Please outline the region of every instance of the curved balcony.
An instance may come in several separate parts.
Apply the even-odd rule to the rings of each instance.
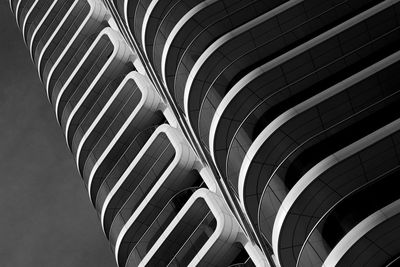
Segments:
[[[82,169],[84,181],[87,186],[90,197],[94,204],[100,186],[103,181],[125,153],[138,134],[145,129],[158,124],[165,119],[159,111],[161,103],[153,88],[147,79],[138,73],[131,72],[127,77],[122,86],[131,86],[135,83],[138,88],[133,92],[129,92],[129,98],[124,100],[124,105],[119,105],[120,103],[116,102],[102,114],[100,114],[96,123],[85,139],[81,143],[81,149],[78,148],[77,159],[85,165],[79,165]],[[82,160],[86,158],[85,162]]]
[[[186,85],[184,102],[186,111],[194,129],[199,133],[199,137],[205,145],[209,146],[209,136],[212,120],[219,105],[232,86],[250,71],[272,60],[278,56],[319,35],[328,29],[340,24],[371,6],[373,1],[334,1],[289,1],[254,19],[219,38],[211,45],[205,51],[196,62],[191,71]],[[225,144],[225,149],[219,148],[216,157],[217,163],[223,173],[226,174],[225,163],[222,159],[226,158],[227,149],[234,133],[230,128],[237,127],[238,122],[234,121],[229,125],[223,125],[230,131],[223,131],[216,136],[215,143]]]
[[[76,32],[79,27],[83,22],[90,11],[90,4],[86,1],[78,1],[72,5],[66,14],[61,14],[65,16],[64,17],[53,31],[51,35],[48,39],[46,43],[41,49],[40,54],[35,54],[37,61],[38,69],[41,80],[45,83],[47,79],[44,76],[44,70],[46,64],[55,62],[59,57],[66,46]]]
[[[15,15],[16,22],[17,26],[21,29],[21,25],[20,20],[22,10],[24,9],[28,1],[29,2],[32,0],[16,0],[15,7],[14,15]],[[31,4],[30,2],[29,5]]]
[[[63,63],[59,68],[65,69],[66,61],[72,57],[74,57],[76,50],[90,35],[96,35],[105,27],[106,23],[107,13],[102,4],[98,2],[85,0],[86,1],[81,1],[72,6],[50,38],[39,57],[38,66],[39,74],[48,89],[50,71],[61,62]]]
[[[99,188],[96,198],[95,207],[101,211],[101,209],[103,206],[109,193],[123,175],[138,154],[159,126],[160,125],[154,125],[142,131],[135,137],[126,150],[112,169],[106,176],[99,179],[93,180],[92,187]],[[99,216],[101,214],[99,211]]]
[[[32,7],[32,3],[33,4],[35,0],[19,0],[16,11],[16,15],[17,25],[21,28],[19,29],[23,29],[23,25],[26,18],[27,13],[29,12]]]
[[[159,57],[154,59],[154,65],[160,69],[165,82],[172,92],[179,106],[184,109],[185,84],[192,78],[189,74],[194,65],[198,59],[212,42],[221,36],[230,32],[238,27],[285,2],[281,0],[275,0],[273,1],[253,1],[249,2],[237,1],[215,1],[201,3],[196,6],[180,20],[176,24],[168,36],[163,35],[170,31],[168,27],[160,25],[160,33],[155,41],[154,52]],[[164,43],[161,56],[159,53],[160,46]],[[168,16],[165,20],[165,25],[169,20]],[[164,27],[166,32],[161,32]],[[168,57],[169,53],[172,56]]]
[[[228,266],[231,261],[237,256],[238,250],[232,250],[232,246],[236,241],[239,229],[230,212],[226,209],[221,199],[215,194],[206,189],[199,189],[190,198],[147,253],[140,264],[151,266],[177,265],[182,266]]]
[[[155,52],[160,56],[168,36],[177,25],[181,19],[189,20],[192,15],[203,8],[216,2],[212,0],[205,3],[198,0],[183,1],[177,0],[173,0],[171,1],[152,1],[146,11],[143,19],[142,28],[140,32],[141,36],[142,45],[146,54],[148,59],[153,62],[159,64],[155,64],[156,69],[160,75],[161,74],[160,67],[160,60],[154,60],[153,55]],[[156,36],[161,37],[161,42],[155,43]],[[189,36],[186,37],[190,40]]]
[[[143,23],[143,19],[146,11],[150,4],[152,0],[145,0],[147,1],[139,0],[125,0],[124,5],[124,13],[126,22],[129,28],[131,33],[137,40],[138,45],[140,46],[142,45],[141,38],[141,34],[140,34]]]
[[[41,0],[34,0],[30,5],[30,6],[26,11],[25,9],[25,14],[22,16],[24,17],[22,22],[21,29],[21,31],[26,45],[27,43],[26,37],[27,29],[27,22],[32,20],[32,17],[36,17],[38,11],[40,12],[42,7],[40,1]]]
[[[103,205],[101,217],[104,218],[104,229],[107,234],[109,229],[111,245],[118,257],[120,264],[125,261],[129,253],[129,247],[140,239],[148,228],[147,225],[151,223],[156,217],[169,199],[178,192],[186,188],[200,185],[203,181],[197,172],[192,170],[193,165],[196,159],[188,147],[177,140],[172,142],[165,140],[166,134],[158,131],[154,134],[157,138],[151,138],[148,144],[151,142],[150,146],[146,145],[144,147],[145,151],[141,152],[138,157],[143,154],[143,158],[137,158],[132,162],[133,168],[128,169],[127,173],[122,176],[123,181],[117,183],[116,187],[110,190],[104,205]],[[152,236],[153,243],[158,236]],[[163,141],[163,145],[158,143]],[[161,148],[162,152],[158,152]]]
[[[274,127],[267,127],[268,131],[263,132],[264,139],[261,149],[256,152],[264,156],[263,161],[258,161],[258,171],[254,166],[250,169],[253,175],[258,175],[262,181],[257,183],[258,187],[264,185],[258,212],[258,224],[261,232],[271,244],[272,229],[276,214],[282,202],[293,187],[309,169],[329,155],[393,121],[400,115],[396,108],[400,100],[400,92],[397,88],[399,82],[392,75],[400,70],[400,51],[391,56],[373,65],[335,86],[296,106],[273,122]]]
[[[77,126],[82,120],[92,106],[97,100],[110,82],[117,78],[119,84],[122,80],[129,72],[135,70],[130,60],[131,53],[130,50],[122,40],[115,40],[115,44],[113,40],[113,53],[98,73],[91,83],[87,79],[86,82],[91,85],[87,86],[79,86],[67,101],[61,116],[61,125],[65,130],[66,141],[70,148],[72,144],[72,139],[75,133]]]
[[[329,266],[358,266],[362,265],[367,266],[393,266],[399,254],[399,242],[400,232],[398,227],[400,220],[400,201],[398,200],[373,213],[362,221],[342,239],[325,260],[324,265]]]
[[[119,251],[119,259],[123,267],[124,262],[126,266],[139,266],[141,261],[156,241],[161,234],[176,216],[188,200],[199,187],[190,187],[182,190],[174,195],[163,208],[159,205],[163,203],[158,202],[156,206],[152,207],[151,215],[157,217],[151,221],[152,218],[148,219],[146,217],[146,222],[150,222],[149,226],[145,225],[139,235],[133,230],[139,228],[131,226],[125,235],[121,243]],[[140,225],[139,221],[137,224]]]
[[[394,11],[395,2],[385,2],[370,9],[284,54],[263,66],[249,73],[230,90],[219,106],[213,120],[210,135],[210,142],[215,142],[214,138],[221,130],[226,132],[226,127],[221,127],[234,121],[236,125],[248,130],[239,132],[238,138],[243,147],[236,146],[231,160],[227,161],[226,169],[230,171],[227,175],[227,179],[233,181],[232,186],[239,188],[238,192],[244,206],[252,198],[257,202],[250,206],[258,206],[259,200],[263,185],[257,186],[258,175],[246,175],[251,165],[260,170],[260,166],[256,166],[258,161],[264,162],[263,155],[257,152],[262,144],[255,144],[257,139],[264,139],[262,132],[274,119],[292,107],[351,76],[396,51],[400,40],[398,36],[399,29],[396,23],[393,23],[392,18],[397,16]],[[219,150],[220,143],[210,143],[212,153]],[[366,29],[366,25],[375,25],[374,36]],[[256,223],[256,213],[249,210],[252,221]],[[254,158],[256,153],[261,159]]]
[[[190,174],[196,159],[194,155],[186,145],[170,126],[166,125],[161,125],[154,133],[146,143],[124,173],[110,191],[104,192],[107,196],[101,208],[101,220],[103,224],[103,229],[108,237],[111,228],[114,238],[111,238],[112,244],[115,244],[118,235],[124,225],[129,218],[131,214],[137,210],[142,201],[148,206],[147,201],[143,201],[144,198],[148,198],[155,197],[154,201],[161,201],[164,197],[168,199],[177,192],[185,188],[193,185],[197,176]]]
[[[221,195],[209,167],[200,163],[193,149],[177,127],[177,122],[167,103],[163,103],[147,76],[139,74],[145,72],[136,56],[113,28],[120,26],[113,18],[115,8],[128,19],[128,7],[136,6],[133,11],[141,21],[140,30],[141,42],[150,59],[157,58],[157,71],[161,73],[163,51],[170,51],[186,31],[192,34],[187,40],[188,52],[181,46],[181,57],[187,58],[195,49],[204,50],[208,37],[217,38],[279,4],[285,0],[253,0],[249,2],[222,0],[172,0],[168,1],[150,0],[111,0],[107,2],[98,0],[8,0],[25,39],[30,47],[33,60],[37,65],[40,78],[46,87],[47,96],[55,108],[56,118],[64,131],[67,144],[75,155],[77,166],[86,186],[91,200],[98,210],[104,231],[109,238],[119,265],[126,266],[136,263],[153,265],[160,260],[169,265],[224,266],[268,266],[267,260],[255,243],[249,241]],[[176,70],[181,62],[176,61]],[[172,242],[172,250],[167,245]],[[200,188],[208,185],[210,189]]]
[[[115,80],[110,83],[90,109],[84,119],[79,124],[73,138],[72,149],[73,154],[77,156],[76,160],[78,164],[80,152],[77,151],[82,148],[82,144],[86,142],[82,140],[90,139],[90,133],[95,132],[101,127],[105,129],[114,118],[121,108],[123,108],[132,95],[137,91],[137,84],[131,83],[127,84],[128,82],[125,76],[121,83]],[[141,94],[136,98],[135,96],[133,102],[127,106],[133,109],[139,101]],[[92,143],[98,142],[96,140]]]
[[[122,126],[131,113],[135,112],[135,109],[140,109],[140,105],[147,102],[141,99],[145,99],[146,92],[142,92],[143,89],[136,83],[134,78],[137,74],[131,73],[124,79],[109,99],[105,100],[106,102],[99,113],[92,113],[95,118],[82,125],[82,134],[78,135],[73,143],[73,152],[76,147],[76,161],[80,172],[83,173],[84,165],[91,152],[98,143],[99,141],[107,131],[114,135]],[[87,184],[88,177],[83,177]],[[107,144],[102,145],[106,146]]]
[[[57,1],[52,1],[46,6],[42,7],[43,12],[40,17],[36,17],[33,24],[29,29],[27,38],[28,42],[29,50],[32,60],[34,60],[35,51],[39,41],[43,36],[47,29],[49,25],[54,18],[52,13],[53,13],[61,7],[63,3],[67,3],[66,2],[55,0]],[[72,0],[70,0],[70,5],[72,4]]]
[[[87,52],[92,46],[94,42],[100,33],[98,34],[92,35],[83,40],[83,42],[76,49],[72,50],[68,49],[64,50],[64,52],[72,52],[69,58],[62,56],[54,63],[54,68],[51,69],[46,80],[46,91],[48,98],[51,103],[55,103],[58,95],[68,81],[71,77],[78,66],[82,59],[87,53]]]
[[[32,5],[32,7],[28,13],[27,14],[22,27],[22,31],[24,40],[26,44],[30,44],[31,42],[32,35],[38,25],[43,18],[47,11],[49,6],[51,5],[51,1],[49,0],[35,0],[35,1]]]
[[[343,197],[372,180],[398,167],[400,163],[397,155],[400,148],[397,141],[399,137],[400,119],[393,122],[331,155],[318,163],[306,173],[301,178],[291,190],[283,201],[276,216],[272,236],[272,245],[276,255],[281,263],[295,264],[300,250],[308,235],[321,217]]]
[[[55,110],[57,120],[61,123],[62,113],[68,102],[68,101],[76,91],[84,93],[85,91],[95,79],[103,67],[109,62],[110,62],[117,52],[119,44],[119,35],[110,28],[105,28],[96,38],[83,57],[79,59],[79,62],[76,67],[61,88],[58,90],[59,87],[56,87],[52,95],[52,103]]]
[[[109,81],[102,92],[92,104],[90,107],[83,107],[86,109],[85,114],[80,120],[75,123],[71,123],[70,127],[74,128],[74,134],[72,138],[72,143],[70,148],[73,154],[76,155],[79,144],[82,139],[91,126],[94,122],[97,116],[100,114],[107,103],[113,96],[118,89],[123,80],[124,77],[117,77],[116,79]]]
[[[316,266],[321,266],[334,247],[338,244],[340,240],[363,220],[375,212],[397,200],[400,198],[400,193],[397,189],[398,182],[397,182],[400,171],[400,165],[383,174],[355,191],[350,193],[344,197],[326,213],[321,217],[308,236],[300,251],[296,266],[305,266],[309,267]],[[366,255],[351,264],[357,266],[361,266],[368,263],[374,266],[382,266],[395,255],[392,250],[389,255],[383,255],[380,253],[371,253],[371,247],[368,253],[373,256],[373,260]],[[379,195],[379,198],[372,198],[371,195]],[[375,242],[377,238],[375,237],[371,242]],[[391,244],[393,249],[395,244]]]
[[[33,60],[36,63],[38,63],[39,56],[40,56],[44,48],[49,41],[51,37],[55,32],[56,28],[57,28],[72,6],[77,4],[80,0],[67,0],[63,1],[59,0],[55,0],[51,6],[46,13],[44,18],[39,25],[34,33],[30,49]]]

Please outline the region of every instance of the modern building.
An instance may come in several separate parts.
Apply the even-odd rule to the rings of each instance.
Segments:
[[[93,204],[97,210],[104,233],[109,240],[119,266],[361,266],[395,266],[400,260],[400,0],[204,0],[8,0],[40,77]]]

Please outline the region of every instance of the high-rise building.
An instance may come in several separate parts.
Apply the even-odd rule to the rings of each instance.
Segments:
[[[97,210],[104,233],[109,240],[119,266],[358,266],[393,266],[400,263],[400,13],[400,0],[137,0],[9,0],[46,92],[87,189],[90,199]]]

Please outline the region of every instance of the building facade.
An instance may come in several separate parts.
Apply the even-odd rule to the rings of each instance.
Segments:
[[[378,266],[394,266],[400,262],[400,110],[400,0],[250,0],[9,0],[27,46],[70,149],[119,266]]]

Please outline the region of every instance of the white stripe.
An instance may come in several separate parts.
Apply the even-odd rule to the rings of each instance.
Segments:
[[[279,209],[274,223],[272,237],[272,247],[277,258],[279,258],[279,253],[278,245],[280,233],[284,222],[291,208],[303,192],[324,173],[332,167],[352,156],[364,149],[374,144],[400,130],[400,119],[399,119],[381,128],[376,131],[329,156],[317,164],[303,175],[301,178],[290,191],[282,203]]]
[[[100,25],[100,21],[105,21],[109,15],[107,13],[105,9],[97,2],[91,0],[87,2],[90,4],[90,9],[87,15],[66,46],[59,57],[57,59],[52,66],[50,70],[46,81],[42,81],[46,83],[46,93],[50,102],[50,87],[49,89],[50,81],[54,78],[52,77],[54,72],[67,53],[71,48],[74,43],[78,38],[83,36],[90,32]],[[97,22],[93,23],[88,22],[93,19],[97,19]],[[55,78],[53,79],[58,79],[59,78]]]
[[[204,9],[208,6],[218,1],[216,0],[206,0],[194,7],[181,18],[170,33],[168,37],[164,46],[162,54],[161,67],[162,77],[165,85],[167,84],[166,81],[166,75],[165,71],[167,54],[173,41],[178,33],[189,20],[197,13]]]
[[[159,1],[160,0],[152,0],[152,1],[148,7],[145,14],[142,25],[142,29],[141,33],[143,50],[146,57],[148,57],[147,53],[146,48],[145,38],[148,21],[152,12]]]
[[[282,120],[282,124],[270,132],[262,132],[266,135],[266,137],[262,144],[275,132],[279,129],[279,127],[299,114],[303,113],[329,98],[344,91],[358,83],[368,78],[391,65],[399,61],[400,61],[400,51],[374,64],[354,75],[342,81],[328,89],[305,101],[292,108],[288,111],[280,115],[276,120]],[[263,190],[261,199],[263,199],[270,180],[268,180]],[[260,214],[261,205],[261,201],[258,208],[258,214]],[[270,177],[273,177],[277,170],[276,168],[274,172]],[[244,160],[248,160],[246,157]],[[244,123],[243,121],[241,125]]]
[[[351,27],[361,21],[372,16],[391,5],[400,0],[388,0],[364,12],[337,26],[309,41],[278,57],[255,69],[236,83],[223,99],[216,111],[212,121],[210,132],[210,138],[209,138],[211,154],[215,161],[215,154],[214,152],[215,148],[214,141],[218,125],[223,114],[232,101],[241,90],[248,84],[256,78],[268,71],[280,65],[284,62],[306,51],[328,39]],[[246,154],[245,159],[241,167],[239,178],[239,197],[243,204],[244,199],[243,192],[244,181],[250,161],[253,158],[256,151],[256,146],[260,146],[260,144],[263,134],[260,134],[258,140],[254,141],[250,149]]]
[[[35,51],[33,51],[33,45],[36,35],[43,25],[44,21],[46,20],[48,16],[52,11],[52,10],[59,0],[54,0],[53,2],[44,15],[37,26],[33,33],[30,41],[29,48],[31,55],[32,60],[34,59],[34,55]]]
[[[129,74],[136,83],[142,94],[142,98],[138,104],[134,109],[108,145],[106,149],[102,152],[101,156],[97,159],[95,164],[91,171],[89,176],[87,189],[90,198],[92,198],[91,193],[91,188],[93,180],[98,168],[100,167],[104,160],[122,135],[123,135],[126,129],[133,126],[133,121],[135,121],[134,127],[139,128],[145,128],[149,120],[149,118],[153,116],[155,111],[160,107],[160,101],[158,97],[154,94],[153,90],[148,87],[152,86],[149,84],[145,84],[145,78],[139,74],[134,72]]]
[[[394,202],[375,212],[366,218],[349,231],[338,243],[333,249],[327,257],[323,263],[322,267],[336,266],[345,255],[346,253],[350,251],[352,246],[356,244],[359,241],[366,235],[375,228],[387,221],[390,221],[394,217],[400,213],[400,199]],[[361,250],[359,254],[362,254]],[[374,240],[369,241],[373,242]]]
[[[75,157],[75,159],[77,166],[78,171],[80,169],[79,162],[80,155],[84,144],[93,131],[96,127],[99,122],[107,112],[110,107],[117,98],[120,92],[123,90],[126,83],[131,76],[130,72],[125,78],[118,87],[109,99],[105,105],[92,123],[89,128],[85,133],[80,142],[78,145],[77,151]]]
[[[24,28],[26,28],[26,24],[29,17],[33,11],[36,7],[37,4],[39,0],[35,0],[35,1],[31,6],[24,19],[22,26],[22,32],[23,38],[25,41],[26,43],[26,38],[25,33],[26,29]]]
[[[19,28],[21,28],[19,24],[19,11],[22,1],[25,1],[23,0],[16,0],[18,1],[16,7],[15,12],[15,16],[16,22]]]
[[[73,118],[76,113],[81,107],[84,102],[102,76],[106,75],[111,78],[115,73],[119,71],[119,67],[124,65],[124,63],[128,61],[129,57],[130,56],[123,52],[127,52],[125,44],[118,35],[113,33],[112,35],[109,35],[111,44],[113,45],[113,50],[112,54],[99,72],[84,93],[75,106],[71,112],[67,120],[65,129],[65,133],[66,143],[69,144],[68,135],[70,124]],[[112,62],[117,60],[121,62],[117,62],[117,66],[112,66],[113,69],[109,69]]]
[[[193,82],[199,71],[205,62],[222,46],[237,36],[262,23],[268,20],[292,7],[305,0],[293,0],[283,4],[268,12],[263,14],[244,24],[239,27],[232,30],[228,32],[219,38],[213,43],[203,52],[194,65],[189,74],[185,85],[184,96],[184,107],[186,115],[189,119],[189,99],[192,87]]]
[[[81,69],[86,62],[86,61],[98,44],[98,43],[104,36],[108,36],[112,35],[113,30],[110,27],[103,29],[86,52],[85,54],[79,62],[77,66],[64,84],[63,84],[61,89],[57,96],[55,107],[56,118],[60,117],[59,116],[58,112],[59,108],[59,104],[62,97],[71,82],[74,78],[77,73],[80,72],[84,72],[88,71],[86,70]],[[102,48],[98,48],[100,49],[104,48],[103,46]]]
[[[54,37],[56,36],[59,31],[64,25],[65,22],[74,10],[80,0],[75,0],[72,6],[70,7],[65,15],[49,38],[46,42],[46,44],[45,44],[40,52],[37,63],[37,68],[39,77],[42,78],[42,74],[40,72],[41,67],[42,63],[42,58],[48,47],[52,42]],[[49,26],[50,27],[51,23]]]
[[[177,226],[196,201],[201,198],[205,201],[216,221],[216,228],[207,241],[189,264],[188,266],[195,266],[201,263],[202,258],[209,252],[218,253],[218,250],[225,251],[225,247],[218,249],[218,243],[231,246],[239,237],[238,233],[239,229],[237,221],[227,214],[232,214],[226,209],[222,200],[214,193],[205,188],[201,188],[194,193],[185,204],[148,252],[142,260],[139,266],[146,266],[150,260],[161,246],[166,244],[164,242]],[[219,259],[215,255],[214,259]]]

